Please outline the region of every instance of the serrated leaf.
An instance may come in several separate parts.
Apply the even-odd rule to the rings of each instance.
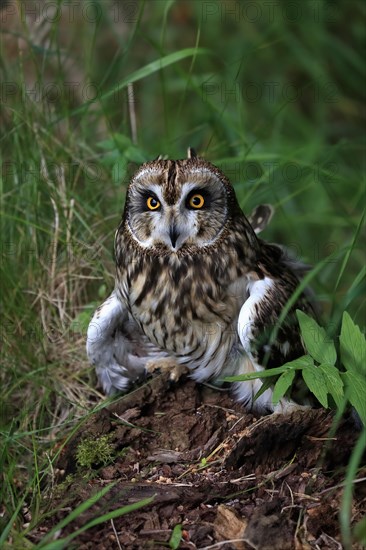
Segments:
[[[327,389],[330,394],[333,398],[338,408],[340,406],[344,398],[344,391],[343,386],[344,386],[339,370],[335,366],[327,364],[321,364],[318,368],[322,373],[324,377],[326,384]]]
[[[146,157],[140,149],[134,146],[130,146],[124,151],[124,155],[127,160],[140,164],[144,163],[147,159]]]
[[[273,404],[277,404],[279,401],[285,394],[288,389],[291,385],[294,379],[295,375],[295,369],[289,369],[280,376],[276,383],[274,387],[272,398]]]
[[[334,342],[329,337],[323,327],[320,327],[315,320],[308,316],[300,310],[296,310],[296,314],[301,328],[301,334],[307,351],[318,363],[325,363],[333,365],[335,364],[337,356]]]
[[[347,396],[350,402],[355,408],[360,417],[360,418],[365,427],[366,425],[366,381],[365,377],[361,374],[352,370],[350,370],[342,374],[344,380],[347,388]]]
[[[358,326],[353,321],[348,313],[344,312],[343,314],[340,338],[340,343],[341,359],[343,364],[347,370],[352,370],[359,373],[364,372],[366,375],[366,342],[365,337]]]
[[[317,367],[312,365],[302,370],[302,375],[305,382],[310,391],[312,392],[323,407],[328,408],[328,403],[327,395],[328,391],[327,388],[326,381],[321,370]]]

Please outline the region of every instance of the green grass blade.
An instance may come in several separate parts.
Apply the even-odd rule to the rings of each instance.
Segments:
[[[152,503],[154,499],[154,496],[152,496],[129,505],[127,505],[102,515],[90,521],[80,528],[76,530],[70,535],[62,539],[54,541],[44,544],[45,539],[35,547],[36,549],[49,550],[60,550],[64,548],[67,548],[71,541],[84,532],[91,528],[121,516],[128,514]],[[69,519],[71,515],[73,517],[67,523],[75,519],[81,514],[80,506],[76,508],[74,512],[64,519]],[[92,497],[84,504],[88,504],[88,508],[96,502],[95,497]],[[52,530],[53,534],[61,528],[59,523],[57,530],[56,528]],[[50,536],[50,532],[47,537],[47,540]],[[108,490],[112,487],[108,485]],[[98,494],[98,500],[101,498]]]
[[[364,222],[366,210],[364,210],[359,222],[355,233],[351,244],[347,252],[346,253],[342,263],[340,271],[336,282],[334,291],[336,291],[338,287],[346,268],[348,263],[349,263],[350,257],[354,249],[362,228],[364,224]]]
[[[362,457],[366,449],[366,432],[365,428],[360,435],[354,448],[347,468],[345,480],[345,486],[343,494],[340,512],[340,521],[343,543],[346,550],[351,550],[352,548],[351,519],[352,507],[352,498],[354,486],[353,481],[357,476],[357,471],[362,459]]]
[[[124,89],[129,85],[141,80],[173,64],[190,57],[195,57],[201,55],[209,55],[213,52],[206,48],[186,48],[184,49],[167,55],[154,61],[132,73],[111,89],[100,96],[99,101],[102,101],[110,97]],[[84,104],[70,112],[68,116],[70,118],[78,114],[83,113],[88,109],[91,104],[95,103],[94,99],[84,103]],[[64,116],[54,120],[52,124],[56,124],[65,118]]]

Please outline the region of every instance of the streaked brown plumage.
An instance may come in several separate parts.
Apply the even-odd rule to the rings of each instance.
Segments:
[[[240,209],[232,186],[223,173],[211,164],[190,154],[188,159],[175,161],[159,159],[141,166],[130,182],[123,217],[115,237],[116,273],[116,287],[110,298],[97,310],[89,327],[87,349],[90,360],[96,367],[99,378],[107,394],[126,389],[131,382],[141,376],[150,360],[170,358],[190,369],[195,380],[202,381],[277,366],[304,353],[293,311],[279,330],[274,345],[268,346],[268,338],[283,308],[299,284],[299,275],[278,246],[265,243],[255,235],[267,224],[272,211],[266,206],[258,208],[253,215],[253,228]],[[236,395],[245,405],[263,411],[274,411],[269,388],[255,402],[252,398],[261,386],[261,381],[255,381],[235,384]],[[312,309],[304,294],[294,306],[308,312]],[[295,404],[285,397],[276,409],[286,410]]]

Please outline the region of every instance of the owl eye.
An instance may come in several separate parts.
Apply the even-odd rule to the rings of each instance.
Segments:
[[[197,193],[193,195],[190,198],[188,203],[190,207],[194,209],[198,209],[202,208],[205,202],[204,197],[200,194]]]
[[[159,201],[154,197],[150,196],[147,200],[146,203],[149,210],[155,210],[159,209],[161,205]]]

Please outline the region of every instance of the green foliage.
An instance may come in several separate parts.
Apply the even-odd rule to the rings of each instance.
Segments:
[[[179,548],[182,537],[182,525],[180,524],[176,524],[172,532],[171,536],[169,540],[169,546],[172,550],[176,550]]]
[[[85,357],[85,329],[93,306],[114,288],[113,235],[120,219],[129,173],[135,164],[162,154],[182,159],[188,145],[219,166],[231,177],[244,212],[265,201],[274,205],[276,214],[263,237],[290,246],[297,256],[314,265],[308,280],[322,298],[328,322],[337,327],[346,309],[356,324],[363,322],[365,284],[364,251],[360,242],[362,224],[364,145],[362,110],[364,99],[363,27],[364,3],[354,0],[347,2],[298,2],[298,17],[291,17],[292,0],[274,4],[273,18],[267,5],[258,5],[259,18],[252,19],[243,2],[236,2],[234,11],[224,2],[152,2],[128,3],[91,2],[89,14],[100,13],[100,17],[82,17],[82,2],[70,10],[67,2],[59,2],[58,18],[42,8],[28,19],[24,2],[11,2],[11,8],[20,12],[9,18],[6,6],[1,12],[2,30],[0,198],[2,309],[2,347],[0,435],[2,439],[0,499],[8,513],[0,519],[0,546],[15,530],[27,543],[22,531],[21,509],[23,500],[30,506],[34,525],[41,521],[42,492],[58,458],[58,451],[71,427],[100,401],[93,372]],[[363,355],[359,355],[361,333],[344,323],[340,344],[344,371],[339,374],[330,360],[311,360],[325,379],[328,399],[340,404],[346,393],[358,409],[362,409]],[[288,390],[294,373],[284,371],[303,369],[304,360],[270,374],[280,375],[275,398]],[[123,6],[138,8],[131,19]],[[93,99],[86,93],[90,83],[96,90]],[[136,135],[131,131],[132,114],[136,115]]]
[[[343,379],[345,383],[347,390],[346,394],[350,402],[355,408],[359,415],[364,425],[366,426],[366,401],[365,397],[366,393],[366,380],[364,375],[360,373],[354,372],[348,369],[343,375]]]
[[[350,550],[353,548],[352,541],[353,536],[351,530],[353,495],[355,489],[354,485],[354,481],[357,476],[358,469],[361,466],[363,457],[366,450],[366,429],[364,428],[359,437],[352,452],[346,472],[345,479],[345,484],[342,499],[340,513],[340,522],[342,537],[345,549]],[[355,534],[358,539],[364,538],[364,523],[359,523],[356,527]]]
[[[310,390],[316,397],[323,407],[328,407],[328,402],[327,398],[328,390],[327,385],[325,379],[321,370],[314,365],[309,365],[306,369],[302,370],[302,375],[305,382]]]
[[[302,337],[309,355],[283,365],[282,369],[285,369],[274,386],[273,402],[277,402],[288,390],[294,377],[294,368],[301,368],[304,381],[309,389],[324,407],[328,407],[328,394],[332,397],[339,408],[347,397],[358,413],[364,425],[366,425],[366,378],[365,374],[366,356],[366,341],[358,326],[354,324],[347,311],[343,313],[340,341],[340,365],[346,369],[341,371],[336,366],[337,355],[335,344],[327,335],[325,330],[313,319],[297,309],[297,317],[300,325]]]
[[[327,363],[334,366],[337,357],[336,350],[333,342],[328,339],[325,329],[319,326],[314,319],[308,316],[298,309],[297,316],[301,330],[301,334],[306,348],[310,356],[319,363]]]
[[[112,462],[116,454],[113,446],[110,442],[111,438],[109,435],[103,435],[94,438],[90,438],[82,440],[77,447],[76,456],[76,460],[78,465],[83,468],[89,469],[96,465],[106,465]]]
[[[366,343],[365,338],[358,326],[354,324],[350,316],[347,312],[344,312],[340,337],[339,339],[342,362],[346,369],[355,373],[366,375]]]
[[[366,517],[359,521],[359,522],[356,526],[354,531],[355,537],[362,545],[366,547]]]
[[[47,533],[47,534],[34,548],[38,550],[65,550],[70,547],[70,543],[80,534],[95,526],[105,522],[127,514],[139,509],[152,503],[155,497],[150,497],[101,515],[89,521],[81,527],[74,530],[72,534],[60,539],[52,541],[56,533],[60,531],[92,506],[96,504],[100,499],[108,493],[115,484],[113,483],[102,489],[82,503],[73,510],[63,519]]]
[[[295,377],[295,371],[301,371],[304,382],[323,407],[328,407],[328,395],[332,398],[336,406],[341,408],[347,399],[355,408],[363,424],[366,425],[366,412],[365,337],[346,311],[343,315],[340,341],[339,368],[336,364],[337,358],[336,345],[314,319],[297,309],[297,317],[300,325],[301,335],[305,344],[308,354],[298,358],[279,367],[237,376],[225,377],[225,381],[233,382],[240,381],[248,381],[258,378],[266,380],[280,374],[274,385],[272,398],[275,405],[290,390]]]
[[[344,386],[340,372],[333,365],[327,364],[320,364],[317,369],[322,373],[323,379],[325,382],[327,391],[333,398],[337,406],[340,408],[344,399],[344,392],[343,390]]]
[[[276,383],[273,392],[272,400],[273,398],[273,403],[277,403],[283,395],[285,395],[289,388],[290,388],[295,376],[295,369],[288,369],[281,374]]]
[[[99,304],[98,302],[93,302],[85,306],[84,310],[77,314],[72,320],[70,324],[70,330],[76,333],[78,332],[86,336],[87,329],[91,318],[95,310]]]
[[[106,167],[111,166],[112,180],[115,185],[120,185],[121,181],[126,181],[129,163],[133,163],[139,165],[149,160],[148,154],[142,151],[140,147],[135,146],[130,138],[124,135],[115,132],[111,138],[99,142],[98,146],[104,150],[104,156],[102,162]]]

